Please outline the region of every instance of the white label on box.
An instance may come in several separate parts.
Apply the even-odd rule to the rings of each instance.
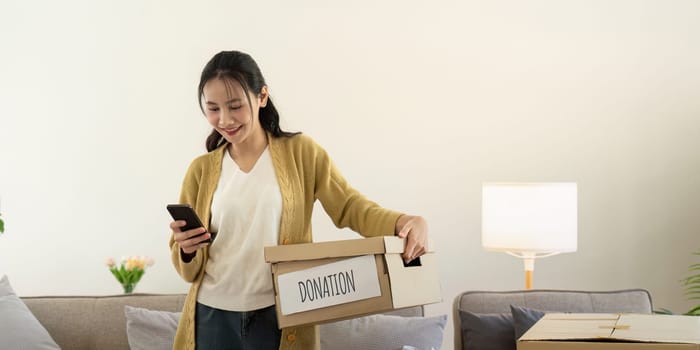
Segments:
[[[381,295],[375,259],[374,255],[365,255],[294,272],[278,275],[278,282],[281,314],[286,315],[375,297]]]

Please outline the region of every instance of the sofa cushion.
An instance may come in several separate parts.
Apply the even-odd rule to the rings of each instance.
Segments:
[[[513,318],[514,334],[514,338],[516,341],[532,327],[540,319],[545,315],[545,312],[539,310],[528,308],[515,306],[511,305],[511,313]]]
[[[321,349],[326,350],[400,350],[405,346],[423,350],[441,349],[445,324],[447,319],[446,315],[431,317],[411,317],[380,315],[372,315],[323,325],[320,332],[321,340]]]
[[[14,292],[6,275],[0,278],[0,338],[2,341],[2,347],[9,349],[30,349],[35,350],[56,349],[60,349],[47,331]]]
[[[131,350],[172,350],[174,339],[179,320],[181,316],[181,312],[156,311],[143,308],[133,307],[126,305],[124,309],[126,320],[126,329],[128,341]]]
[[[462,347],[463,350],[516,350],[513,320],[511,314],[504,313],[494,314],[478,314],[467,311],[460,310],[459,313],[461,328],[461,335],[464,340]]]

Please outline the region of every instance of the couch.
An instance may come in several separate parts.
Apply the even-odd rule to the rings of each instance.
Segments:
[[[58,345],[63,349],[85,350],[96,349],[129,349],[126,331],[125,304],[146,309],[174,312],[180,312],[185,299],[185,294],[165,295],[136,294],[112,296],[67,296],[25,297],[21,298],[33,314],[45,328]]]
[[[456,296],[453,305],[454,337],[455,349],[466,349],[465,343],[470,339],[464,339],[469,333],[466,326],[461,323],[464,313],[470,313],[478,315],[511,315],[511,305],[549,312],[607,313],[652,313],[653,308],[651,296],[647,290],[641,289],[630,289],[628,290],[603,291],[547,290],[495,291],[467,291]]]
[[[113,350],[129,349],[126,327],[125,305],[152,310],[175,312],[180,311],[185,299],[185,294],[168,295],[136,294],[111,296],[74,296],[22,297],[21,299],[62,349],[77,350]],[[388,312],[387,315],[414,316],[423,316],[423,307],[414,307],[405,309]],[[332,324],[321,325],[321,338],[333,336],[338,336],[338,331],[331,331]],[[347,336],[342,339],[324,339],[332,343],[341,343],[349,341]]]

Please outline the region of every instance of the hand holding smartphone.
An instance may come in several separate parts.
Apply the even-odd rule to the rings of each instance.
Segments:
[[[167,209],[174,220],[182,220],[186,222],[186,225],[180,228],[182,232],[202,227],[204,227],[193,208],[189,205],[185,204],[167,204]],[[215,234],[211,232],[211,237],[207,240],[202,242],[211,244],[215,238]],[[201,236],[207,232],[203,233],[192,237],[192,238]]]

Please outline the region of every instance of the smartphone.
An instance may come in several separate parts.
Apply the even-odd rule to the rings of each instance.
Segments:
[[[184,220],[187,224],[179,229],[183,231],[204,227],[193,208],[187,204],[167,204],[167,209],[174,220]],[[213,234],[212,233],[210,239],[202,242],[211,243],[216,235]],[[193,237],[197,237],[205,233],[201,234]]]

